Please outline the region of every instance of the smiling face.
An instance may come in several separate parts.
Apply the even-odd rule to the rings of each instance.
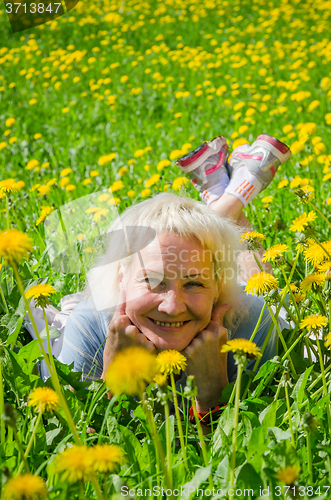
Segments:
[[[136,255],[131,265],[120,279],[120,286],[124,286],[126,293],[126,314],[134,325],[155,345],[158,350],[173,349],[180,351],[184,349],[200,331],[206,328],[211,317],[213,302],[217,300],[220,289],[214,278],[211,252],[203,249],[199,242],[184,239],[175,234],[161,233],[151,244],[141,251],[143,269]]]

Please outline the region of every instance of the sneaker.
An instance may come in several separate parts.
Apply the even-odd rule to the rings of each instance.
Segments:
[[[223,172],[227,173],[226,165],[229,154],[229,150],[225,136],[218,136],[207,143],[205,142],[191,152],[176,161],[176,165],[185,173],[189,176],[194,187],[201,193],[208,190],[219,182],[220,179]]]
[[[272,180],[279,166],[287,161],[291,156],[291,152],[289,147],[275,138],[266,134],[262,134],[251,144],[246,144],[239,146],[233,151],[227,166],[230,179],[232,178],[236,170],[245,165],[250,172],[259,179],[262,185],[260,192],[268,186]]]

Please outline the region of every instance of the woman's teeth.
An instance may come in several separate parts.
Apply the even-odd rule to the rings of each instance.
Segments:
[[[169,323],[161,322],[154,320],[156,324],[160,326],[173,327],[177,327],[181,326],[186,322]]]

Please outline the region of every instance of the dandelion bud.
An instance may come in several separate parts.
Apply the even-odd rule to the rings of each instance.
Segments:
[[[192,397],[197,395],[197,390],[196,386],[195,377],[192,375],[187,376],[186,385],[184,389],[184,393],[185,397]]]
[[[271,305],[275,305],[280,301],[280,297],[277,289],[273,289],[268,292],[269,293],[264,294],[264,298],[267,303]]]
[[[303,428],[307,431],[309,431],[313,433],[316,431],[316,426],[317,422],[314,416],[308,411],[303,414],[301,423]]]
[[[13,406],[9,403],[5,403],[4,406],[4,412],[1,417],[7,426],[12,426],[10,427],[16,428],[16,423],[17,417],[16,412]]]

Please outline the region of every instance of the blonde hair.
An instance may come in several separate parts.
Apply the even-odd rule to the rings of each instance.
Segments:
[[[242,290],[238,284],[238,275],[237,254],[241,251],[239,239],[240,231],[237,225],[229,220],[218,215],[203,203],[190,198],[170,193],[162,193],[128,208],[112,223],[109,229],[110,233],[117,230],[130,227],[130,239],[138,248],[141,241],[141,248],[147,245],[142,242],[146,236],[142,230],[142,226],[154,230],[156,234],[164,232],[173,233],[187,239],[198,241],[204,249],[209,250],[212,256],[216,282],[223,281],[219,301],[225,303],[229,303],[234,307],[226,314],[228,326],[233,325],[234,319],[242,304]],[[105,253],[87,274],[87,284],[85,288],[86,298],[92,298],[98,310],[107,310],[111,313],[118,301],[119,289],[118,281],[119,277],[119,261],[126,270],[132,261],[133,255],[130,251],[130,241],[110,236],[108,247]],[[127,251],[123,252],[124,245]]]

